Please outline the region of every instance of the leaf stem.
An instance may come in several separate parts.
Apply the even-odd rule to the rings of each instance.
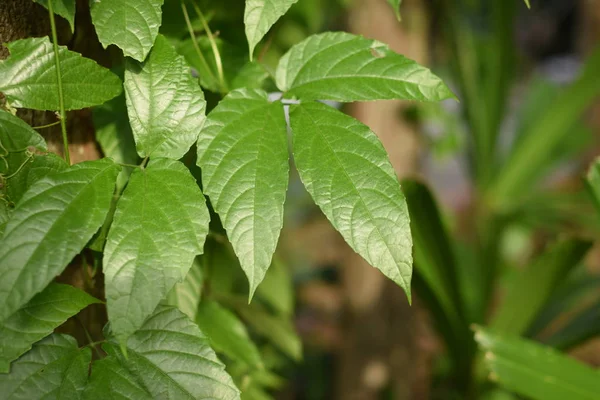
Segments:
[[[36,129],[37,130],[51,127],[57,125],[61,123],[61,121],[59,120],[45,125],[32,127],[32,129]]]
[[[219,82],[223,92],[226,93],[228,90],[225,81],[222,62],[220,52],[217,45],[215,38],[201,10],[194,0],[192,0],[192,4],[205,30],[213,51],[214,56],[218,74],[219,78]]]
[[[63,92],[61,72],[60,65],[58,44],[56,27],[53,8],[53,0],[48,0],[48,8],[51,27],[56,72],[58,89],[59,105],[60,120],[62,135],[64,150],[64,156],[67,164],[71,164],[66,127],[66,117]]]
[[[216,81],[217,79],[204,56],[200,48],[190,20],[186,5],[185,4],[185,0],[181,0],[181,5],[184,16],[185,21],[196,52],[201,62],[210,74],[212,79]]]

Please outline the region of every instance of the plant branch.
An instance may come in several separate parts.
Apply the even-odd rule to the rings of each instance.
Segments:
[[[37,130],[51,127],[57,125],[61,123],[61,121],[59,120],[45,125],[32,127],[32,129],[36,129]]]
[[[181,0],[181,6],[186,24],[196,52],[201,62],[210,74],[212,78],[216,81],[217,79],[204,56],[200,48],[190,20],[186,5],[185,4],[185,0]]]
[[[56,27],[53,8],[53,0],[48,0],[48,8],[51,27],[56,72],[58,89],[59,105],[60,120],[62,135],[64,150],[64,156],[67,164],[71,164],[69,148],[68,147],[68,140],[66,128],[66,116],[64,104],[64,100],[60,65],[58,44]]]

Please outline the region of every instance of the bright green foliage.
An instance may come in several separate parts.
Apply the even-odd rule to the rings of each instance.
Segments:
[[[114,188],[116,178],[120,168],[109,159],[85,162],[75,165],[64,171],[50,175],[36,182],[23,196],[7,224],[0,248],[0,305],[0,321],[4,320],[24,305],[37,293],[43,290],[66,266],[83,247],[101,225],[108,211]]]
[[[161,9],[164,0],[104,0],[90,2],[92,20],[100,41],[104,47],[114,44],[123,50],[124,55],[131,57],[139,61],[143,61],[151,49],[157,36],[161,21],[162,14]]]
[[[59,110],[58,90],[53,47],[47,37],[17,40],[6,45],[11,54],[6,60],[0,62],[0,92],[4,93],[11,106],[19,108],[28,108],[40,110]],[[59,58],[61,67],[65,109],[70,110],[83,108],[101,104],[117,96],[122,90],[120,81],[116,75],[89,59],[83,57],[78,53],[70,51],[65,46],[59,46]]]
[[[202,253],[204,240],[208,232],[209,217],[204,198],[193,177],[184,165],[177,161],[165,159],[152,159],[145,169],[136,169],[132,174],[128,184],[118,204],[104,250],[104,268],[108,314],[113,333],[122,342],[138,329],[177,282],[183,280],[191,266],[195,256]]]
[[[205,106],[204,95],[197,82],[190,74],[184,58],[178,55],[167,39],[159,35],[146,61],[141,63],[131,59],[126,60],[125,82],[124,82],[129,118],[136,143],[138,154],[142,157],[151,156],[178,159],[182,157],[196,140],[205,120]]]
[[[43,138],[27,124],[19,118],[5,111],[0,110],[0,157],[12,152],[20,152],[25,150],[29,147],[33,147],[41,151],[47,151],[47,147]]]
[[[288,11],[290,7],[299,0],[246,0],[245,12],[244,17],[245,31],[249,47],[250,58],[252,60],[254,49],[275,22]]]
[[[209,115],[208,122],[198,141],[198,165],[202,168],[204,189],[221,219],[250,284],[250,299],[263,278],[271,262],[283,223],[283,205],[288,182],[288,158],[286,124],[281,103],[268,103],[266,92],[242,89],[231,92]]]
[[[208,340],[196,325],[177,309],[166,306],[159,306],[156,310],[126,343],[127,356],[122,354],[114,337],[109,337],[109,342],[102,347],[109,354],[105,359],[95,362],[92,366],[92,373],[86,393],[86,399],[139,399],[158,398],[181,399],[208,399],[231,400],[240,398],[238,390],[209,345]]]
[[[589,169],[587,173],[586,180],[586,186],[596,206],[598,211],[600,212],[600,159],[596,159]]]
[[[12,400],[70,399],[75,400],[82,399],[83,390],[87,382],[88,370],[88,365],[91,360],[91,352],[89,348],[79,350],[75,339],[67,335],[52,334],[52,335],[35,344],[31,350],[13,363],[10,374],[0,374],[0,388],[3,399]]]
[[[352,248],[366,260],[403,288],[410,300],[410,284],[412,272],[412,243],[407,205],[399,183],[383,147],[376,136],[367,126],[327,105],[312,102],[291,106],[290,118],[293,135],[294,158],[302,181],[316,203]]]
[[[55,328],[87,306],[94,303],[100,302],[86,293],[71,286],[52,283],[43,291],[34,297],[24,306],[0,324],[0,373],[8,373],[10,362],[31,348],[32,344],[52,333]]]
[[[507,388],[514,391],[523,396],[536,400],[590,400],[597,399],[600,392],[600,380],[596,371],[551,348],[542,346],[533,342],[516,338],[499,336],[492,332],[478,328],[474,337],[485,354],[485,361],[491,372],[491,378]]]
[[[71,28],[71,31],[74,32],[75,28],[74,22],[75,18],[76,6],[76,0],[52,0],[52,4],[54,12],[58,15],[62,17],[67,20]],[[33,1],[42,5],[48,9],[48,0],[33,0]]]
[[[179,310],[188,316],[191,320],[195,319],[202,293],[202,285],[204,281],[201,258],[196,257],[191,268],[183,281],[176,284],[169,293],[167,297],[167,303],[170,305],[176,306]]]
[[[579,264],[591,246],[591,242],[575,239],[571,239],[559,243],[544,253],[521,273],[516,273],[510,280],[504,300],[491,324],[492,328],[498,333],[523,334],[531,324],[542,307],[559,285],[573,268]]]
[[[397,19],[400,21],[401,19],[400,8],[402,1],[403,0],[387,0],[389,4],[393,7],[394,11],[396,14]],[[525,0],[527,1],[529,0]]]
[[[528,8],[531,8],[530,1],[531,0],[524,0],[526,5],[527,5]]]
[[[343,32],[329,32],[311,36],[293,47],[281,58],[276,73],[277,86],[284,92],[284,98],[331,100],[346,102],[385,99],[403,99],[425,101],[437,101],[453,97],[453,95],[443,82],[428,69],[405,57],[393,52],[384,43]]]
[[[235,314],[215,302],[205,300],[200,305],[195,321],[209,339],[212,347],[217,351],[225,354],[230,358],[244,362],[251,368],[262,367],[262,362],[257,348],[250,338],[245,327]]]

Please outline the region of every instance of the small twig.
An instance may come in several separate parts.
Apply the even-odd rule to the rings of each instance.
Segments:
[[[59,121],[54,121],[56,122],[50,123],[45,125],[32,127],[32,129],[36,129],[37,130],[51,127],[57,125],[61,123],[60,119]]]
[[[184,16],[185,21],[196,52],[201,62],[210,74],[213,80],[217,81],[217,77],[214,74],[203,54],[200,48],[190,20],[186,5],[185,4],[185,0],[181,0],[181,5]]]

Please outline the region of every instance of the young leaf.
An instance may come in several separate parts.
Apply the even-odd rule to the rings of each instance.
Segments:
[[[288,11],[290,7],[299,0],[246,0],[244,17],[245,31],[248,42],[250,58],[252,61],[254,48],[264,36],[275,22]]]
[[[531,0],[524,0],[526,5],[529,9],[531,8],[530,1]]]
[[[412,243],[407,205],[399,183],[385,151],[377,137],[367,126],[329,106],[320,103],[313,102],[291,106],[290,123],[292,128],[294,157],[301,180],[316,203],[352,248],[367,261],[403,288],[410,300],[410,284],[412,272]]]
[[[486,352],[485,361],[491,371],[491,378],[507,388],[514,391],[523,396],[537,400],[562,400],[566,399],[589,400],[597,399],[600,388],[600,380],[596,371],[551,348],[526,340],[510,337],[504,337],[483,329],[477,329],[475,337],[481,349]]]
[[[402,2],[402,0],[387,0],[394,10],[395,13],[398,20],[401,21],[400,6]],[[527,1],[529,0],[525,0]]]
[[[0,156],[4,156],[8,153],[13,152],[20,152],[25,150],[29,147],[33,147],[41,151],[47,151],[47,147],[45,141],[41,135],[40,135],[21,119],[5,111],[0,110]]]
[[[122,354],[114,337],[109,337],[109,342],[102,347],[108,353],[108,357],[93,364],[89,386],[86,390],[86,399],[137,399],[160,398],[183,399],[210,399],[229,400],[240,399],[239,391],[234,385],[231,378],[208,344],[208,340],[195,324],[177,309],[166,306],[159,306],[138,331],[127,340],[126,345],[127,356]]]
[[[454,97],[444,83],[428,69],[405,57],[393,52],[384,43],[343,32],[330,32],[311,36],[291,48],[280,60],[276,73],[277,86],[284,92],[284,98],[298,98],[304,100],[331,100],[345,102],[385,99],[401,99],[425,101],[437,101]]]
[[[24,306],[0,324],[0,373],[7,373],[11,362],[31,348],[32,344],[52,333],[54,329],[84,308],[91,304],[101,302],[86,293],[69,285],[51,283],[45,290],[35,296]]]
[[[197,315],[195,321],[209,339],[212,346],[216,351],[223,353],[232,359],[242,361],[252,368],[262,368],[262,362],[258,350],[249,336],[245,327],[235,314],[213,301],[202,301],[199,306]]]
[[[108,315],[112,331],[121,342],[137,330],[176,283],[183,280],[191,266],[195,256],[202,253],[204,240],[208,232],[209,216],[202,193],[188,169],[180,162],[167,159],[152,159],[145,169],[137,169],[132,173],[128,184],[118,203],[111,228],[108,235],[104,253],[104,269]]]
[[[100,41],[105,48],[112,44],[114,44],[123,50],[124,55],[131,57],[139,61],[143,61],[151,49],[157,36],[161,21],[163,0],[103,0],[90,2],[92,20]]]
[[[196,80],[192,77],[183,57],[178,55],[166,38],[159,35],[146,61],[141,63],[130,59],[126,60],[125,82],[124,82],[129,118],[140,157],[152,156],[179,159],[187,152],[192,144],[196,141],[205,121],[205,102],[203,93]]]
[[[188,316],[191,320],[195,320],[202,293],[202,287],[204,280],[202,268],[202,262],[200,257],[195,257],[193,264],[183,281],[176,284],[169,293],[167,297],[167,304],[175,306],[182,312]]]
[[[77,164],[63,171],[49,175],[33,184],[21,199],[7,225],[0,247],[0,305],[0,321],[4,321],[50,283],[85,245],[103,222],[108,211],[113,194],[115,181],[120,168],[110,158]]]
[[[74,22],[75,18],[76,6],[76,0],[52,0],[52,4],[54,11],[54,13],[64,18],[69,24],[71,28],[71,32],[74,32],[75,28]],[[48,0],[32,0],[41,5],[48,9]]]
[[[0,374],[0,387],[2,391],[2,398],[6,400],[69,399],[77,400],[82,398],[82,394],[87,382],[89,364],[91,360],[91,352],[89,348],[79,350],[76,340],[68,335],[52,334],[52,335],[35,344],[32,349],[13,363],[10,374]]]
[[[54,54],[52,45],[47,37],[22,39],[6,44],[11,54],[6,60],[0,62],[0,90],[13,107],[55,111],[59,109],[58,87],[56,77]],[[101,104],[117,96],[122,90],[121,82],[117,76],[107,69],[98,65],[95,61],[83,57],[78,53],[69,50],[63,46],[59,46],[59,60],[61,65],[64,105],[66,110],[80,109]]]
[[[208,123],[198,139],[198,164],[202,169],[204,189],[221,219],[250,284],[250,299],[264,277],[273,256],[283,222],[283,207],[288,182],[289,168],[285,117],[280,103],[269,103],[265,92],[259,90],[241,89],[232,92],[209,114]]]

